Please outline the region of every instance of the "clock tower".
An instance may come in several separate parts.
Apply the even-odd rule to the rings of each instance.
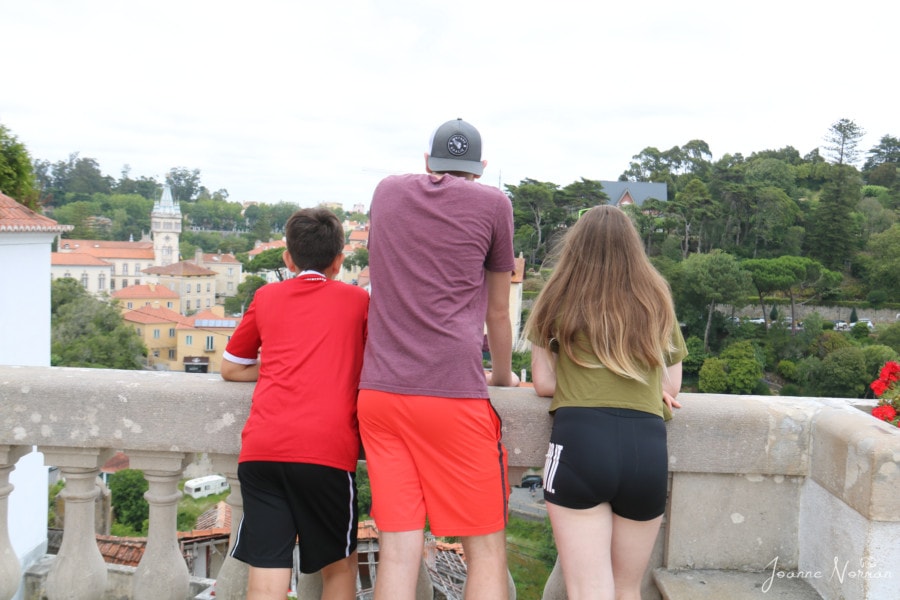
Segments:
[[[179,262],[179,240],[182,224],[182,216],[179,204],[173,198],[170,187],[167,183],[163,189],[161,198],[155,202],[151,214],[151,232],[155,254],[154,266],[165,266]]]

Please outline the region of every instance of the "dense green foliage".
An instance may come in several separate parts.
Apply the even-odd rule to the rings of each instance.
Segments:
[[[108,482],[114,515],[113,535],[135,536],[146,535],[149,516],[149,506],[144,496],[149,486],[142,471],[133,469],[123,469],[111,475]]]
[[[554,543],[549,518],[542,521],[534,521],[511,516],[506,530],[508,566],[516,587],[516,597],[520,600],[540,600],[547,580],[556,560],[557,553]]]
[[[128,369],[141,369],[143,365],[142,358],[146,356],[146,348],[132,327],[125,323],[119,310],[114,306],[89,294],[78,282],[70,278],[53,280],[51,287],[51,365],[59,366]]]

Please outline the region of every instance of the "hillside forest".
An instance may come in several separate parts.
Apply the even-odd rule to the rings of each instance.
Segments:
[[[705,392],[796,394],[871,398],[868,386],[885,360],[896,359],[900,350],[900,323],[884,322],[838,327],[809,309],[814,306],[843,306],[855,316],[872,308],[900,312],[900,224],[896,223],[900,199],[900,138],[885,134],[873,148],[859,148],[864,129],[847,118],[823,128],[823,145],[803,153],[792,147],[761,150],[748,155],[728,152],[715,160],[707,143],[696,139],[666,150],[648,146],[636,154],[618,177],[620,181],[665,182],[668,196],[622,207],[630,215],[656,268],[669,280],[692,355],[685,364],[688,385]],[[287,217],[301,205],[291,202],[243,204],[229,200],[227,189],[212,191],[202,185],[200,170],[174,166],[162,181],[133,175],[125,165],[117,178],[103,173],[96,160],[75,154],[56,162],[31,158],[22,142],[0,123],[0,190],[74,229],[69,238],[135,240],[148,231],[151,206],[168,182],[184,216],[181,255],[191,257],[195,250],[230,252],[243,259],[256,242],[279,238]],[[536,295],[552,266],[554,245],[584,208],[610,202],[599,179],[582,178],[566,185],[530,179],[504,186],[515,211],[515,250],[527,261],[526,298]],[[333,207],[339,217],[364,222],[367,216]],[[764,323],[755,323],[738,316],[750,311]],[[797,307],[804,306],[807,317],[799,323]]]

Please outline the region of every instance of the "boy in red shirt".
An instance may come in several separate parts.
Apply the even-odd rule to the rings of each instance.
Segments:
[[[298,210],[286,224],[287,249],[282,258],[295,277],[260,288],[225,350],[221,376],[228,381],[257,381],[248,418],[243,430],[238,472],[245,509],[231,556],[249,564],[248,600],[285,599],[293,564],[293,548],[299,536],[301,573],[322,572],[324,599],[354,599],[356,592],[357,501],[355,475],[360,445],[356,412],[357,394],[367,327],[368,294],[365,290],[333,280],[343,262],[344,231],[336,216],[324,208]]]

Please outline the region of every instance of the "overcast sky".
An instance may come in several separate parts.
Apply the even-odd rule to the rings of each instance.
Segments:
[[[388,173],[421,172],[429,133],[442,122],[462,116],[481,130],[488,167],[481,181],[491,185],[518,184],[524,177],[566,185],[581,178],[615,180],[648,145],[664,150],[697,139],[707,141],[714,157],[793,146],[803,155],[821,145],[832,122],[848,117],[867,132],[860,146],[864,154],[886,134],[900,136],[896,75],[898,3],[874,0],[757,0],[753,3],[689,0],[600,2],[473,0],[214,1],[42,1],[0,0],[0,30],[4,51],[0,120],[36,158],[56,162],[74,153],[97,160],[103,173],[118,178],[127,164],[132,176],[162,178],[172,166],[200,170],[202,184],[213,191],[226,188],[232,201],[295,202],[305,207],[327,202],[368,205],[374,185]]]

